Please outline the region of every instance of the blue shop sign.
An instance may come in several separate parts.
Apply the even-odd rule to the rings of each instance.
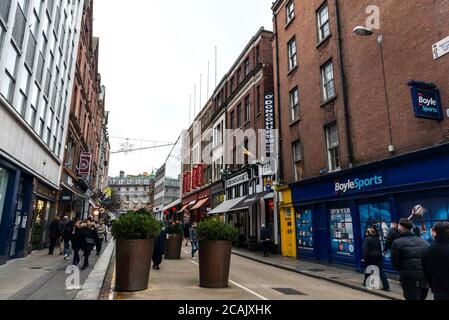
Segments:
[[[444,118],[442,110],[441,100],[439,91],[434,84],[425,84],[414,82],[408,83],[411,87],[411,91],[415,114],[416,118],[421,118],[437,120],[443,120]]]

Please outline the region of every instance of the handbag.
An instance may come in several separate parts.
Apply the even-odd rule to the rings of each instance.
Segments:
[[[94,240],[91,238],[86,238],[85,242],[87,243],[85,244],[94,245]]]

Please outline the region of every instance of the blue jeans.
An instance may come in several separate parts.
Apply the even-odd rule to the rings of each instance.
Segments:
[[[71,253],[70,245],[70,241],[64,241],[64,256],[69,257],[70,257]]]
[[[191,241],[192,248],[191,250],[192,254],[192,258],[194,257],[196,252],[198,251],[198,247],[199,245],[197,240],[193,241]]]

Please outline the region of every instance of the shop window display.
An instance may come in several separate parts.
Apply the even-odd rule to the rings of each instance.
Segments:
[[[388,202],[380,202],[378,203],[363,204],[359,205],[359,209],[361,232],[362,237],[364,240],[366,233],[367,229],[374,227],[379,231],[380,241],[381,239],[382,250],[384,251],[387,236],[390,230],[392,219],[391,213],[390,206]],[[387,252],[385,258],[389,260],[392,252]]]
[[[407,218],[414,222],[415,225],[414,232],[423,239],[432,243],[431,229],[437,222],[449,220],[449,198],[435,198],[419,199],[400,201],[399,207],[402,218]]]
[[[313,236],[312,213],[312,209],[298,210],[296,217],[296,229],[297,245],[298,249],[303,250],[313,251]]]
[[[342,256],[351,258],[355,257],[354,237],[353,226],[352,213],[350,208],[337,208],[333,209],[330,209],[330,227],[331,247],[331,251],[332,255],[337,256]]]

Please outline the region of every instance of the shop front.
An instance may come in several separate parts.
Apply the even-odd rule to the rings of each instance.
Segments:
[[[292,201],[291,190],[286,186],[282,186],[284,187],[279,187],[277,191],[280,195],[279,200],[280,219],[281,233],[281,255],[287,257],[296,258],[296,219],[295,210],[293,206]]]
[[[182,204],[182,202],[180,198],[172,203],[163,208],[166,221],[178,221],[182,222],[183,221],[183,217],[182,213],[178,213],[181,208]]]
[[[380,231],[380,239],[383,246],[392,222],[397,222],[401,218],[410,218],[414,223],[416,233],[426,240],[431,241],[431,226],[439,221],[449,221],[449,145],[437,147],[354,168],[297,183],[291,185],[292,199],[296,215],[296,249],[298,258],[312,259],[327,263],[347,265],[361,271],[362,245],[366,230],[374,226]],[[392,271],[389,253],[386,257],[386,269]]]
[[[197,195],[199,194],[192,194],[192,195],[185,197],[182,202],[182,207],[177,213],[183,216],[183,223],[190,224],[197,221],[197,218],[193,213],[191,209],[197,202]]]

